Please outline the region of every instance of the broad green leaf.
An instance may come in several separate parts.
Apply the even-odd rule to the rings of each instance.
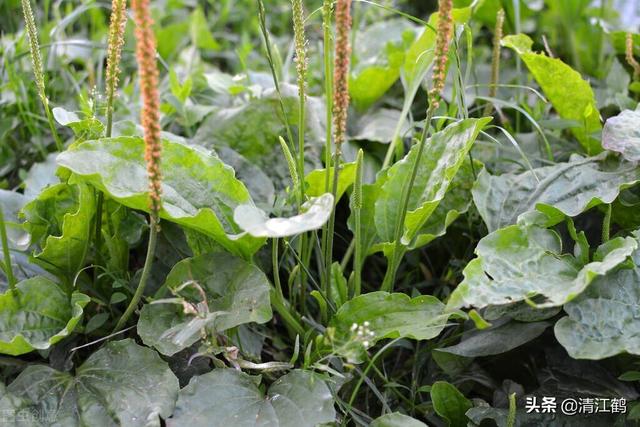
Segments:
[[[29,202],[29,198],[20,193],[0,189],[0,206],[2,207],[5,220],[5,224],[9,246],[15,248],[26,249],[29,244],[29,236],[25,231],[22,224],[23,222],[19,217],[20,212],[24,206]],[[0,242],[0,250],[2,246]]]
[[[37,198],[22,208],[26,218],[25,227],[32,235],[32,242],[38,245],[41,249],[35,251],[33,257],[34,261],[45,269],[66,280],[73,280],[77,272],[84,266],[84,262],[89,245],[95,211],[95,195],[90,186],[82,183],[75,185],[60,183],[46,188]]]
[[[398,126],[398,122],[402,119],[400,126],[400,135],[405,135],[412,129],[407,120],[402,118],[402,112],[394,109],[380,108],[367,113],[357,118],[357,121],[353,124],[353,128],[349,130],[348,140],[356,140],[380,142],[385,144],[390,142],[393,137],[396,126]]]
[[[511,321],[503,323],[484,330],[473,330],[463,335],[462,339],[459,343],[449,347],[440,348],[435,351],[438,351],[466,357],[481,357],[500,354],[507,352],[524,344],[540,336],[551,323],[545,322],[541,322],[523,323]]]
[[[631,354],[640,355],[640,287],[640,249],[633,253],[634,268],[620,268],[594,280],[584,293],[563,307],[568,316],[562,318],[555,324],[555,336],[572,358],[579,359],[602,359],[626,352]],[[640,239],[640,232],[635,232],[636,239]]]
[[[265,237],[276,238],[296,235],[304,232],[319,229],[326,223],[333,209],[334,203],[334,199],[332,193],[326,193],[321,196],[314,198],[304,203],[301,208],[303,212],[297,215],[290,217],[285,217],[269,218],[265,212],[251,204],[237,206],[234,212],[234,220],[238,225],[242,229],[248,234],[255,237]]]
[[[448,228],[461,214],[466,213],[472,202],[472,197],[471,190],[475,182],[474,175],[482,171],[483,167],[482,163],[474,160],[473,167],[471,161],[465,160],[450,184],[447,192],[442,200],[428,219],[418,232],[414,242],[410,245],[411,249],[415,249],[426,245],[435,239],[445,234]]]
[[[14,355],[19,355],[35,350],[45,350],[72,333],[82,316],[83,309],[89,302],[89,297],[79,292],[74,292],[71,296],[58,284],[44,277],[38,276],[21,281],[17,284],[15,292],[7,291],[0,295],[0,353]]]
[[[326,169],[315,169],[305,176],[305,182],[307,186],[305,190],[305,194],[310,197],[318,197],[325,194],[325,179]],[[336,197],[338,201],[347,189],[352,185],[355,179],[355,174],[356,170],[355,166],[355,162],[341,164],[338,176],[338,183]],[[334,167],[330,167],[329,170],[330,176],[329,191],[331,191],[334,171]]]
[[[76,141],[83,141],[91,139],[97,139],[103,137],[105,133],[105,127],[96,117],[89,117],[81,119],[77,114],[60,107],[53,108],[52,113],[55,119],[60,125],[68,127],[72,129],[76,137]]]
[[[353,332],[353,325],[367,325],[367,329],[372,333],[366,340],[370,346],[379,340],[387,338],[410,338],[418,340],[425,340],[437,337],[447,324],[449,318],[453,313],[444,313],[445,305],[435,297],[424,295],[412,298],[402,293],[391,293],[378,291],[355,297],[341,306],[329,324],[334,327],[340,340],[346,340]]]
[[[248,258],[259,249],[264,240],[245,235],[236,239],[234,235],[242,231],[233,221],[233,211],[238,205],[252,203],[249,193],[244,184],[235,178],[234,171],[209,151],[195,146],[187,146],[177,142],[163,140],[163,163],[162,174],[163,206],[160,214],[162,218],[199,231],[215,240],[231,252]],[[145,211],[149,210],[148,183],[144,158],[144,141],[138,137],[118,137],[84,142],[69,149],[58,156],[58,163],[74,172],[82,180],[95,186],[117,201],[131,208]]]
[[[280,101],[274,90],[268,88],[261,96],[239,106],[224,108],[214,112],[205,119],[193,138],[193,142],[208,148],[217,150],[222,147],[231,148],[265,172],[272,180],[277,190],[282,190],[290,184],[289,170],[279,144],[279,137],[287,137],[287,132],[281,112]],[[305,139],[305,171],[310,171],[321,166],[321,158],[324,141],[324,125],[325,117],[323,100],[309,95],[306,104]],[[298,109],[299,100],[296,86],[281,84],[281,91],[288,122],[291,125],[294,139],[299,126]]]
[[[165,418],[170,416],[174,408],[179,388],[178,381],[165,362],[153,350],[137,345],[132,339],[110,342],[93,354],[76,370],[75,375],[58,371],[44,365],[30,365],[7,387],[7,391],[20,400],[18,409],[44,415],[43,425],[50,425],[70,427],[91,426],[154,427],[161,427],[160,417]],[[0,398],[0,406],[4,402]]]
[[[349,81],[349,93],[354,103],[359,110],[365,110],[386,93],[398,79],[400,75],[399,62],[396,65],[383,67],[384,66],[372,66],[365,69],[359,73],[356,77],[352,77]],[[401,51],[390,55],[396,55],[401,59],[402,55]]]
[[[229,426],[242,427],[272,426],[285,427],[314,427],[319,424],[333,422],[336,416],[332,395],[326,384],[319,376],[307,371],[295,370],[281,377],[271,385],[266,395],[258,388],[259,379],[233,369],[216,369],[209,373],[192,378],[189,384],[180,391],[174,416],[167,420],[167,427],[225,427]]]
[[[384,415],[374,420],[370,425],[370,427],[427,427],[426,424],[409,416],[396,412]]]
[[[445,420],[448,426],[453,427],[467,427],[467,420],[465,413],[474,405],[454,386],[444,381],[437,381],[432,385],[430,393],[433,406],[436,413]]]
[[[480,308],[492,305],[501,305],[521,301],[527,301],[541,308],[557,306],[567,303],[585,290],[596,277],[604,275],[626,260],[637,247],[637,242],[631,238],[618,238],[617,243],[601,260],[582,265],[572,255],[562,254],[560,238],[554,231],[533,226],[525,226],[513,225],[496,231],[481,239],[475,251],[478,257],[469,262],[463,271],[464,279],[452,293],[447,305],[447,309],[456,309],[465,306]]]
[[[34,199],[40,194],[42,190],[49,186],[60,182],[60,179],[55,175],[58,168],[56,161],[57,154],[50,154],[44,162],[33,164],[23,181],[24,189],[24,196],[30,199]]]
[[[164,303],[144,305],[138,324],[138,332],[145,344],[153,346],[165,355],[171,355],[189,346],[201,338],[201,329],[220,332],[242,324],[251,322],[264,323],[271,319],[272,315],[269,295],[270,285],[267,278],[258,267],[241,259],[223,252],[207,254],[183,260],[176,264],[167,277],[164,286],[174,291],[186,283],[192,281],[198,284],[206,295],[208,310],[198,316],[184,313],[183,305]],[[186,300],[194,304],[202,303],[202,297],[194,286],[187,286],[178,294],[185,296]]]
[[[192,13],[190,17],[190,34],[192,43],[199,49],[212,50],[216,50],[220,49],[220,46],[213,36],[208,27],[208,22],[201,7],[197,7]]]
[[[516,51],[528,68],[561,118],[574,121],[576,124],[572,131],[587,153],[593,155],[603,151],[600,142],[593,135],[602,129],[594,94],[589,83],[582,78],[579,73],[557,58],[552,58],[540,53],[536,53],[531,50],[534,41],[524,34],[505,36],[502,41],[503,45]]]
[[[636,162],[640,160],[640,110],[633,111],[631,110],[624,110],[619,115],[609,118],[605,123],[602,135],[602,144],[605,149],[621,153],[622,157],[630,161]]]
[[[509,173],[497,176],[491,175],[485,170],[480,173],[472,191],[474,202],[490,232],[515,223],[522,214],[539,209],[550,215],[548,226],[564,220],[563,215],[574,217],[595,206],[603,203],[607,204],[613,202],[622,190],[640,181],[640,170],[630,163],[600,156],[588,158],[573,156],[569,162],[538,168],[521,173]]]
[[[349,91],[353,104],[360,110],[365,110],[386,93],[400,77],[400,70],[405,61],[405,54],[406,46],[415,38],[417,28],[405,19],[397,19],[380,21],[373,24],[356,34],[356,39],[354,56],[355,60],[349,82]]]
[[[481,119],[467,119],[447,126],[444,130],[433,135],[427,142],[420,161],[413,189],[410,195],[402,239],[403,244],[408,245],[423,226],[445,196],[450,184],[466,158],[467,154],[480,131],[490,121],[489,117]],[[378,234],[383,242],[393,242],[402,196],[403,188],[409,181],[418,146],[414,145],[406,157],[389,168],[378,180],[384,179],[380,193],[375,204],[375,222]]]

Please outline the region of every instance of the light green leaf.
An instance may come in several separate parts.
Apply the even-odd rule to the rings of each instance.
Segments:
[[[325,193],[325,179],[326,169],[315,169],[305,176],[305,182],[307,186],[305,190],[305,194],[310,197],[319,197]],[[355,179],[355,174],[356,170],[355,166],[355,162],[341,164],[338,176],[338,184],[336,196],[336,199],[339,200],[347,189],[352,185]],[[334,171],[334,167],[329,167],[330,179],[330,191],[331,189]]]
[[[573,156],[569,162],[538,168],[521,173],[509,173],[498,176],[491,175],[486,170],[480,173],[472,191],[474,201],[490,232],[515,223],[522,214],[541,208],[552,217],[546,225],[550,226],[563,220],[563,215],[574,217],[595,206],[603,203],[608,204],[615,200],[622,189],[629,187],[640,181],[640,170],[630,163],[600,156],[589,158]]]
[[[203,328],[220,332],[242,324],[251,322],[264,323],[271,319],[272,314],[269,296],[270,285],[267,278],[259,268],[252,264],[226,253],[219,252],[186,259],[176,264],[168,275],[164,286],[173,290],[190,281],[197,283],[202,289],[207,299],[208,313],[203,313],[199,316],[185,314],[182,305],[164,303],[156,304],[148,304],[143,307],[138,324],[138,332],[145,344],[152,346],[165,355],[172,355],[198,341],[201,337],[200,333]],[[195,287],[188,287],[178,293],[194,304],[201,303],[202,297]]]
[[[634,268],[620,268],[596,279],[579,297],[565,305],[564,309],[568,316],[564,317],[557,322],[554,329],[556,337],[572,358],[579,359],[602,359],[626,352],[631,354],[640,355],[640,289],[640,251],[636,250],[633,254]],[[640,232],[635,232],[636,240],[640,238]]]
[[[265,396],[258,386],[259,380],[234,369],[216,369],[209,373],[192,378],[189,384],[181,390],[173,417],[167,420],[167,427],[225,427],[229,426],[242,427],[272,426],[285,427],[314,427],[319,424],[333,422],[336,416],[332,395],[324,381],[318,376],[310,372],[295,370],[285,375],[274,382]]]
[[[602,276],[626,260],[637,247],[637,242],[631,238],[619,238],[618,244],[599,261],[595,261],[582,266],[572,255],[562,254],[560,238],[554,231],[533,226],[522,226],[514,225],[496,231],[481,239],[475,251],[478,257],[469,262],[464,270],[464,279],[451,294],[447,308],[452,309],[468,306],[480,308],[492,305],[502,305],[525,300],[541,308],[561,305],[571,300],[584,291],[597,276]]]
[[[624,110],[619,115],[609,118],[605,123],[602,136],[602,144],[605,149],[620,153],[627,160],[636,162],[640,160],[640,111]]]
[[[467,427],[467,422],[466,411],[473,407],[472,403],[454,386],[444,381],[437,381],[432,385],[430,393],[433,406],[436,413],[445,420],[448,426],[453,427]]]
[[[353,104],[360,110],[365,110],[386,93],[400,77],[400,70],[404,62],[406,45],[415,38],[417,27],[406,20],[400,18],[376,22],[363,30],[357,33],[356,38],[354,58],[357,60],[353,64],[351,76],[349,80],[349,91]]]
[[[238,206],[234,212],[234,221],[248,234],[255,237],[265,237],[276,238],[296,235],[304,232],[319,229],[326,223],[333,209],[334,203],[334,199],[331,193],[326,193],[319,197],[311,199],[302,205],[302,213],[292,217],[285,218],[281,217],[275,218],[269,218],[265,212],[253,205],[248,204]]]
[[[365,69],[356,76],[349,79],[349,92],[355,105],[361,110],[365,110],[386,93],[397,80],[400,75],[399,67],[393,66],[384,67],[380,66],[372,66]]]
[[[53,107],[52,113],[55,119],[60,125],[68,127],[72,129],[76,137],[76,141],[82,141],[90,139],[97,139],[103,137],[105,133],[105,127],[96,117],[88,117],[81,119],[76,113],[68,111],[61,107]]]
[[[396,412],[384,415],[374,420],[370,425],[370,427],[427,427],[426,424],[409,416]]]
[[[213,36],[208,27],[208,22],[201,7],[197,7],[192,13],[190,19],[190,33],[192,42],[198,49],[212,50],[216,50],[220,49],[220,46]]]
[[[74,185],[60,183],[46,188],[37,198],[22,208],[26,218],[25,227],[32,235],[32,243],[39,244],[40,250],[36,250],[33,256],[33,261],[48,271],[66,280],[72,280],[78,271],[83,267],[86,254],[88,250],[95,211],[95,197],[94,192],[88,185],[81,183]]]
[[[572,131],[587,153],[593,155],[603,151],[600,142],[592,134],[599,132],[602,128],[594,94],[589,83],[582,78],[579,73],[557,58],[550,58],[543,54],[531,51],[533,41],[524,34],[505,36],[502,41],[503,45],[515,50],[528,68],[561,118],[574,121],[576,124]]]
[[[423,226],[445,196],[448,188],[465,159],[467,154],[480,131],[490,121],[489,117],[481,119],[469,119],[457,122],[448,126],[442,131],[435,134],[427,141],[419,166],[413,189],[410,195],[407,215],[405,221],[402,243],[408,245]],[[383,242],[393,242],[403,188],[410,179],[412,165],[417,154],[418,145],[414,145],[407,156],[389,168],[384,175],[379,176],[378,180],[383,182],[380,193],[375,204],[375,222],[378,234]]]
[[[21,281],[17,284],[15,292],[7,291],[0,295],[0,353],[14,355],[19,355],[35,350],[45,350],[72,333],[82,316],[83,309],[89,302],[89,297],[79,292],[74,292],[71,296],[59,285],[44,277],[38,276]]]
[[[89,426],[160,427],[160,417],[166,418],[172,413],[178,393],[178,381],[165,362],[152,350],[138,345],[130,339],[109,343],[93,354],[77,369],[75,375],[58,371],[44,365],[30,365],[7,387],[7,391],[20,400],[18,409],[43,415],[42,425],[52,425],[70,427]],[[0,400],[0,409],[5,409],[1,406],[4,401]]]
[[[472,202],[471,190],[475,181],[474,174],[483,170],[483,166],[481,162],[474,160],[473,167],[470,160],[465,160],[449,186],[448,190],[441,202],[418,232],[416,238],[410,247],[414,249],[424,246],[446,233],[447,229],[461,214],[466,213]]]
[[[241,204],[252,203],[249,193],[244,184],[235,178],[234,171],[209,151],[196,146],[187,146],[177,142],[163,140],[163,164],[171,166],[162,168],[163,207],[160,214],[162,218],[199,231],[215,240],[231,252],[249,258],[264,243],[264,239],[257,239],[247,235],[237,238],[232,237],[242,231],[233,221],[233,210]],[[58,156],[58,163],[72,170],[79,178],[97,187],[119,202],[133,209],[149,211],[148,182],[144,158],[144,141],[138,137],[120,137],[85,142],[72,147]]]
[[[449,318],[453,313],[444,313],[445,305],[434,296],[424,295],[412,298],[402,293],[391,293],[379,291],[355,297],[341,306],[331,321],[331,326],[335,327],[338,335],[343,338],[349,336],[352,332],[352,324],[363,325],[367,322],[368,328],[373,334],[368,340],[371,346],[379,340],[387,338],[410,338],[418,340],[424,340],[436,337],[445,327]]]

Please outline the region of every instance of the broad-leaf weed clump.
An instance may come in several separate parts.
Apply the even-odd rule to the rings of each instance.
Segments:
[[[9,0],[0,3],[0,422],[13,426],[453,426],[633,426],[640,421],[640,33],[638,1],[409,1],[295,0],[183,1],[42,2]]]

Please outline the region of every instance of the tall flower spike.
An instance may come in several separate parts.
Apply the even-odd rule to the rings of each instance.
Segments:
[[[30,0],[22,0],[22,5],[25,22],[25,26],[27,31],[29,42],[31,59],[35,82],[40,97],[43,104],[48,104],[48,100],[46,97],[45,90],[44,75],[38,37],[35,20],[31,6]]]
[[[112,8],[109,31],[107,55],[106,78],[107,117],[107,136],[112,136],[110,135],[113,113],[113,104],[114,98],[118,85],[120,72],[119,65],[121,58],[122,47],[124,43],[124,33],[127,19],[126,14],[126,0],[112,0]]]
[[[626,45],[625,54],[627,63],[633,68],[634,72],[634,79],[640,79],[640,63],[634,58],[633,51],[633,37],[631,33],[626,33]]]
[[[350,33],[352,21],[350,12],[351,6],[351,0],[337,0],[335,15],[336,29],[335,58],[334,61],[334,96],[333,109],[334,131],[334,142],[338,152],[345,138],[347,119],[347,113],[349,102],[348,82],[351,50],[350,43]]]
[[[132,8],[134,13],[136,28],[135,32],[136,38],[136,55],[139,69],[140,87],[142,102],[141,120],[144,131],[145,151],[145,157],[149,182],[150,196],[150,206],[152,219],[157,223],[161,205],[161,176],[160,167],[162,146],[160,136],[161,132],[159,108],[158,73],[156,58],[156,41],[152,26],[153,22],[150,13],[150,0],[132,0]]]
[[[436,41],[433,73],[432,84],[432,88],[429,93],[429,100],[430,108],[435,110],[439,105],[441,95],[445,85],[449,49],[450,43],[453,33],[452,0],[439,0],[437,35]]]
[[[29,41],[31,61],[34,75],[35,82],[41,102],[44,108],[48,123],[58,151],[63,151],[63,144],[56,130],[52,114],[46,94],[44,75],[37,30],[33,11],[31,7],[30,0],[22,0],[21,2]]]
[[[305,97],[307,67],[306,43],[304,24],[304,12],[302,2],[302,0],[292,0],[293,19],[295,54],[295,58],[297,73],[297,79],[299,95],[302,99]]]

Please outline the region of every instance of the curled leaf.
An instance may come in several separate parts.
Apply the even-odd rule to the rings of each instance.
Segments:
[[[238,206],[234,212],[234,221],[248,234],[255,237],[265,237],[276,238],[296,235],[308,231],[318,229],[324,225],[329,218],[333,207],[334,198],[331,193],[326,193],[319,197],[314,198],[307,202],[302,206],[303,213],[292,217],[286,218],[281,217],[275,218],[269,218],[265,212],[254,205],[248,204]]]

